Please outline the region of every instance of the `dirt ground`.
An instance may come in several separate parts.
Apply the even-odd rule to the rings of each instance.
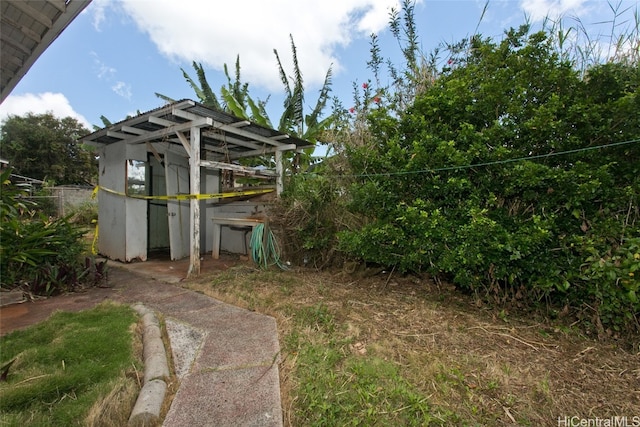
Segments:
[[[559,420],[575,421],[625,416],[629,424],[640,419],[640,336],[620,341],[600,341],[585,334],[567,320],[549,321],[540,316],[515,314],[477,304],[471,296],[462,295],[451,286],[413,277],[396,277],[387,273],[364,278],[338,271],[324,272],[305,270],[271,273],[256,272],[253,268],[239,266],[219,274],[209,275],[183,284],[222,300],[272,315],[276,317],[282,340],[290,332],[292,307],[303,307],[321,303],[327,306],[352,341],[350,349],[356,355],[375,354],[400,366],[404,377],[421,390],[433,405],[449,410],[476,425],[564,425]],[[283,406],[291,405],[297,398],[292,364],[286,358],[281,368]]]

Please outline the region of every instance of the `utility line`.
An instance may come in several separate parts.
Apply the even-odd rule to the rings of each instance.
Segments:
[[[517,158],[501,160],[467,165],[462,165],[412,171],[404,171],[364,174],[353,174],[337,175],[340,177],[348,178],[390,176],[395,176],[419,174],[456,170],[462,170],[479,167],[485,167],[495,165],[504,164],[522,161],[538,159],[577,153],[606,148],[626,145],[640,142],[640,139],[631,140],[613,143],[564,151]]]

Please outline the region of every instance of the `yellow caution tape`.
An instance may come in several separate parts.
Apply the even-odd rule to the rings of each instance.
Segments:
[[[190,200],[194,199],[198,200],[222,198],[228,198],[252,195],[256,195],[269,193],[275,191],[275,189],[261,189],[233,192],[206,194],[190,194],[167,196],[154,196],[130,195],[123,192],[119,192],[102,186],[96,186],[93,190],[91,198],[95,198],[100,190],[104,191],[108,193],[131,198],[146,200]],[[91,251],[93,255],[97,255],[98,251],[97,247],[99,232],[98,222],[96,221],[94,236],[91,247]]]
[[[179,200],[177,201],[186,200],[199,200],[236,197],[252,195],[256,195],[269,193],[275,191],[275,189],[261,189],[232,192],[223,193],[201,194],[187,194],[160,196],[149,196],[128,194],[103,187],[104,186],[97,186],[94,190],[94,195],[99,189],[108,193],[131,198],[146,200]]]
[[[94,256],[98,254],[97,244],[98,242],[99,228],[97,220],[96,222],[94,236],[91,247],[91,251]]]

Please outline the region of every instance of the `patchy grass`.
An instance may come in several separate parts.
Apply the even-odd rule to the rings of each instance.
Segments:
[[[46,321],[24,330],[18,330],[0,338],[0,360],[2,365],[14,360],[9,369],[6,381],[0,382],[0,417],[2,425],[11,426],[35,425],[40,426],[64,426],[77,425],[100,426],[121,426],[126,424],[139,390],[138,376],[141,364],[141,341],[138,337],[136,314],[130,307],[113,303],[103,303],[90,310],[74,313],[56,312]]]
[[[585,418],[640,415],[640,349],[637,342],[598,342],[563,324],[535,318],[522,318],[476,305],[475,301],[444,285],[438,286],[425,279],[380,275],[365,278],[340,272],[258,270],[246,265],[185,282],[186,286],[226,302],[274,316],[278,322],[283,357],[280,368],[283,409],[287,426],[352,425],[557,425],[558,417],[576,416]]]

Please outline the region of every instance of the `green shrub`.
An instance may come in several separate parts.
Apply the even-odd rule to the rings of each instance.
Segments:
[[[63,292],[72,288],[80,283],[86,270],[81,260],[84,247],[81,240],[83,235],[82,229],[71,223],[69,217],[52,219],[34,210],[34,204],[26,200],[24,190],[11,184],[10,178],[10,170],[5,170],[0,176],[2,183],[2,192],[0,196],[0,254],[1,286],[6,289],[21,288],[34,294],[49,295]]]
[[[639,328],[640,307],[637,298],[639,260],[636,256],[640,229],[640,96],[640,74],[635,66],[623,64],[595,65],[582,76],[555,53],[545,33],[529,34],[525,27],[509,31],[500,44],[474,37],[468,49],[426,89],[397,121],[379,119],[382,109],[368,115],[373,140],[364,146],[349,147],[348,158],[357,180],[349,194],[351,212],[361,216],[361,227],[339,232],[339,247],[349,256],[406,272],[426,271],[493,302],[526,305],[542,301],[570,305],[581,310],[591,307],[604,328]]]
[[[600,321],[604,325],[611,326],[615,330],[619,330],[629,323],[637,325],[639,320],[637,316],[640,310],[640,238],[636,237],[622,240],[619,245],[599,248],[591,242],[585,242],[585,251],[591,254],[581,266],[578,287],[574,292],[587,295],[579,295],[583,300],[593,301]]]

